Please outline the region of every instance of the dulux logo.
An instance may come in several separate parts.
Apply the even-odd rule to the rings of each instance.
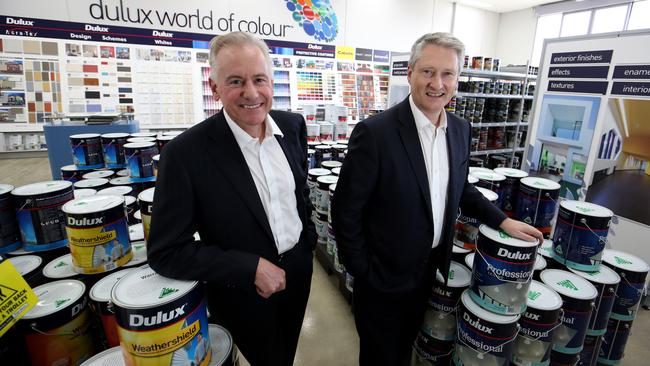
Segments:
[[[153,30],[152,35],[153,36],[165,37],[172,38],[174,34],[174,33],[162,31]]]
[[[296,2],[292,0],[285,0],[285,6],[291,13],[292,18],[296,21],[306,34],[318,41],[332,42],[336,39],[339,29],[337,16],[333,8],[330,0],[324,0],[309,2]]]
[[[488,334],[492,334],[494,328],[491,328],[484,325],[480,323],[480,319],[476,319],[476,320],[472,319],[470,315],[468,313],[464,313],[462,318],[475,328],[483,332]]]
[[[76,219],[73,217],[68,217],[68,225],[75,226],[85,226],[103,224],[103,217],[94,218],[90,219],[84,217],[84,218],[80,219]]]
[[[34,25],[34,21],[30,21],[26,20],[20,18],[16,19],[9,17],[7,17],[6,20],[6,24],[15,25],[32,26]]]
[[[85,29],[86,31],[105,32],[109,32],[109,28],[107,27],[95,26],[87,24],[85,25]]]
[[[129,326],[150,326],[168,322],[181,316],[185,314],[185,310],[184,309],[187,304],[185,304],[177,308],[168,312],[164,313],[162,311],[158,311],[156,315],[152,316],[145,316],[138,314],[130,314],[129,319]]]
[[[511,259],[524,260],[530,260],[532,256],[533,253],[522,253],[518,251],[516,252],[511,252],[504,248],[499,248],[498,252],[497,253],[498,256],[507,258]]]

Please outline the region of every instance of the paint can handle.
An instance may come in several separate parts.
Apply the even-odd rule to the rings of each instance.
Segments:
[[[42,335],[49,336],[68,336],[75,335],[75,333],[73,332],[52,333],[48,333],[40,330],[36,327],[36,323],[31,323],[30,326],[31,329],[36,332]]]

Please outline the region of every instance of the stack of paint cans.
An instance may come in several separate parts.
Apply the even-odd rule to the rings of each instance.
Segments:
[[[501,205],[500,207],[504,213],[510,217],[514,217],[519,193],[520,180],[528,176],[528,173],[521,170],[504,167],[494,169],[495,173],[503,175],[506,179],[501,184]]]
[[[516,218],[538,229],[547,239],[551,232],[552,222],[555,215],[560,189],[560,185],[553,181],[544,178],[534,177],[526,177],[520,179],[519,192],[516,207]]]
[[[494,204],[498,207],[502,207],[502,184],[506,182],[506,177],[500,174],[488,169],[473,169],[469,173],[480,180],[476,184],[477,187],[481,187],[492,191],[498,195],[498,197]]]
[[[464,249],[473,250],[476,248],[476,244],[479,234],[479,227],[481,224],[479,220],[468,213],[463,213],[462,211],[457,220],[455,227],[454,244]],[[491,202],[496,202],[498,199],[498,195],[493,191],[480,187],[476,187],[483,195],[487,199]],[[478,179],[473,176],[470,177],[478,181]]]

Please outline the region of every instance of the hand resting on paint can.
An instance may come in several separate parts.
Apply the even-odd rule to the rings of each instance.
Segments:
[[[501,229],[511,236],[525,241],[532,241],[536,240],[540,243],[544,241],[543,235],[540,231],[529,225],[523,222],[511,219],[507,217],[500,225]]]
[[[265,259],[260,257],[256,271],[255,280],[254,284],[255,284],[257,293],[264,298],[268,298],[275,293],[284,290],[286,284],[285,271]]]

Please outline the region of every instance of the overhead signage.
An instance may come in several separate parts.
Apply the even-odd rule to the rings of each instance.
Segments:
[[[346,46],[336,46],[336,58],[339,59],[350,60],[354,60],[355,51],[354,47]]]
[[[608,82],[606,81],[584,81],[562,80],[549,80],[547,90],[555,92],[577,93],[596,94],[600,94],[605,95],[607,90]]]
[[[355,60],[360,61],[372,61],[373,59],[373,49],[357,48],[355,50]]]
[[[551,53],[551,64],[579,64],[602,63],[610,63],[612,58],[613,50],[597,50],[593,51],[566,52],[558,53]]]
[[[566,78],[570,79],[577,78],[582,78],[605,79],[607,78],[609,71],[609,66],[572,66],[568,67],[549,67],[548,78]]]
[[[615,95],[639,96],[650,97],[650,82],[631,82],[614,82],[610,94]]]
[[[389,51],[378,50],[374,50],[373,53],[373,61],[376,62],[389,63],[390,53]]]

